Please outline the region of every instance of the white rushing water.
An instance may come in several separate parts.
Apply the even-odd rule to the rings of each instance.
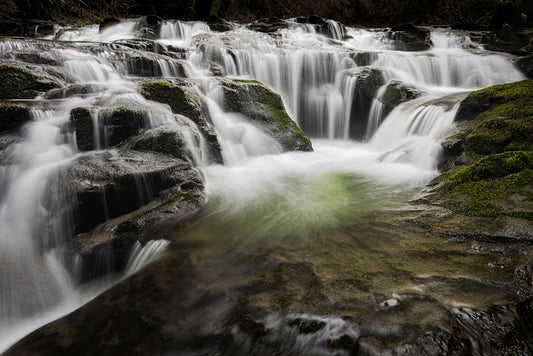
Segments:
[[[66,86],[80,85],[92,89],[82,94],[45,102],[38,98],[33,101],[32,120],[21,129],[21,139],[2,155],[0,211],[0,351],[26,332],[86,301],[88,294],[80,293],[75,274],[55,251],[74,236],[72,211],[76,202],[62,177],[65,167],[81,154],[76,149],[74,134],[64,129],[68,123],[70,110],[76,107],[88,107],[95,122],[95,141],[98,150],[107,150],[105,130],[99,129],[100,117],[111,110],[121,107],[136,108],[144,117],[148,128],[169,126],[182,133],[191,154],[191,163],[201,168],[205,175],[208,195],[226,200],[234,208],[245,208],[258,199],[275,193],[294,202],[285,206],[288,219],[299,218],[302,226],[308,224],[307,217],[323,214],[325,223],[336,220],[325,213],[345,209],[343,204],[324,205],[325,199],[343,201],[346,190],[325,191],[327,196],[315,192],[329,185],[333,174],[350,174],[375,183],[379,188],[363,194],[379,194],[398,187],[416,188],[435,174],[441,138],[453,124],[457,105],[444,104],[438,100],[494,84],[519,80],[524,77],[505,56],[464,49],[471,41],[467,36],[442,29],[432,31],[432,48],[422,52],[400,52],[379,32],[346,28],[333,21],[327,21],[332,38],[319,34],[310,24],[298,24],[294,21],[274,36],[249,30],[241,25],[226,33],[211,32],[206,24],[199,22],[163,21],[155,43],[161,54],[123,46],[124,40],[140,39],[146,36],[140,20],[125,20],[100,32],[97,26],[60,29],[54,37],[57,41],[6,39],[0,40],[0,55],[3,61],[21,60],[23,51],[39,52],[58,68],[54,73],[47,64],[45,70]],[[214,75],[255,79],[264,83],[280,94],[290,115],[314,141],[315,153],[282,153],[281,145],[242,115],[226,112],[221,108],[222,92],[216,81],[211,80]],[[144,99],[137,91],[136,76],[180,77],[182,69],[196,84],[195,90],[205,106],[221,147],[225,165],[210,165],[204,137],[190,119],[172,113],[168,106]],[[400,104],[390,111],[382,101],[387,85],[392,83],[401,83],[419,94],[418,98]],[[155,253],[165,248],[167,242],[151,242],[146,247],[136,246],[126,272],[135,272]],[[382,82],[373,95],[364,92],[360,79],[367,69],[375,70]],[[148,63],[139,74],[131,58],[141,58]]]

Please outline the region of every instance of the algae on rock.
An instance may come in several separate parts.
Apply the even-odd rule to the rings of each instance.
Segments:
[[[309,139],[299,127],[289,116],[286,111],[281,97],[263,84],[257,81],[251,80],[236,79],[232,80],[225,80],[221,82],[224,93],[223,109],[227,111],[241,113],[263,128],[282,145],[283,149],[287,151],[312,151],[311,141]]]

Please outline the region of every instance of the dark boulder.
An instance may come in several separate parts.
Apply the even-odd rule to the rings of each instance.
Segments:
[[[18,129],[22,125],[27,122],[31,119],[30,112],[28,108],[24,106],[16,104],[6,103],[0,103],[0,132],[10,131]]]
[[[517,60],[516,63],[519,68],[524,74],[527,78],[533,79],[533,55],[523,57]]]
[[[401,103],[417,98],[421,95],[421,91],[415,88],[398,81],[391,81],[387,86],[382,96],[379,100],[386,105],[389,110],[391,110],[395,107]]]
[[[371,107],[373,101],[376,97],[378,91],[385,83],[384,77],[381,69],[377,68],[368,67],[363,69],[357,68],[346,72],[346,76],[351,77],[355,80],[354,84],[354,90],[350,120],[350,137],[357,139],[364,139],[367,128],[368,122],[368,117]]]
[[[512,30],[499,30],[501,31],[487,32],[482,36],[481,40],[487,50],[503,52],[521,56],[533,54],[533,46],[531,45],[533,40],[533,33],[529,30],[514,31]]]
[[[212,31],[221,32],[225,32],[234,30],[234,27],[227,21],[226,21],[215,15],[211,15],[207,20],[207,23]]]
[[[311,141],[288,115],[280,96],[261,83],[256,81],[235,79],[230,81],[222,81],[221,83],[224,93],[223,109],[227,111],[240,113],[247,117],[260,126],[276,140],[280,143],[284,150],[289,151],[312,151]]]
[[[49,76],[46,75],[43,71],[28,65],[11,63],[9,64],[0,64],[0,82],[5,83],[10,85],[2,85],[0,88],[0,99],[29,99],[33,98],[39,94],[59,86],[58,82]]]
[[[78,150],[83,151],[88,151],[99,148],[106,148],[116,146],[122,144],[127,140],[139,134],[145,127],[145,118],[142,109],[120,107],[118,108],[101,110],[97,113],[93,113],[87,108],[76,108],[70,111],[70,120],[74,127]],[[92,115],[99,115],[96,119],[97,127],[95,128],[95,120]]]
[[[163,126],[145,132],[128,143],[128,148],[139,151],[148,152],[156,152],[186,161],[192,161],[192,155],[187,146],[181,134],[175,128]]]
[[[0,20],[0,36],[12,36],[23,37],[36,38],[53,35],[55,32],[55,24],[37,20],[16,20],[16,21],[7,19],[9,20]]]
[[[387,32],[388,38],[396,42],[396,49],[406,51],[422,51],[427,50],[431,47],[430,30],[410,24],[401,24],[403,25],[394,26]]]
[[[193,170],[187,162],[156,153],[127,150],[121,150],[115,153],[111,152],[104,152],[81,156],[74,160],[65,173],[75,190],[78,202],[78,222],[76,228],[77,233],[88,231],[104,221],[133,211],[150,202],[165,190],[170,188],[188,191],[192,187],[202,187],[202,180],[197,171]]]
[[[218,163],[222,162],[221,148],[215,133],[208,120],[203,110],[201,101],[187,85],[179,85],[166,82],[152,82],[141,84],[140,91],[143,96],[148,99],[169,105],[173,113],[182,115],[193,121],[199,128],[207,143],[212,160]]]
[[[74,126],[77,147],[79,151],[89,151],[95,149],[94,130],[94,125],[92,116],[90,111],[86,108],[76,108],[71,110],[70,115],[70,120]]]

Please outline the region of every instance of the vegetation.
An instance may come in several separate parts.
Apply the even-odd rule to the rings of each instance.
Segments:
[[[442,176],[444,183],[439,190],[449,199],[453,211],[469,216],[481,216],[488,217],[509,216],[532,220],[533,192],[533,80],[494,86],[472,93],[465,102],[483,109],[473,114],[470,108],[463,106],[462,111],[468,113],[461,118],[478,124],[459,136],[466,155],[476,161],[471,165],[460,167]]]
[[[423,24],[447,24],[462,23],[471,26],[483,26],[498,30],[505,22],[514,27],[520,27],[523,21],[521,13],[525,13],[530,23],[533,19],[533,5],[527,0],[354,0],[335,0],[329,1],[311,0],[164,0],[155,2],[148,0],[87,0],[83,1],[67,0],[0,0],[0,12],[15,18],[28,19],[64,20],[69,19],[96,20],[106,17],[123,17],[145,15],[156,15],[166,18],[174,18],[186,20],[200,19],[205,20],[214,15],[234,21],[247,22],[266,17],[286,18],[300,16],[316,15],[337,20],[347,24],[378,26],[388,26],[408,22]]]

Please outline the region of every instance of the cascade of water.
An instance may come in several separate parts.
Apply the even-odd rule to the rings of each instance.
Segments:
[[[63,72],[61,82],[85,88],[83,94],[65,95],[64,100],[46,102],[48,110],[32,110],[32,121],[24,127],[24,137],[2,156],[1,178],[0,211],[0,335],[14,321],[47,310],[70,294],[74,287],[53,249],[74,235],[70,213],[73,209],[72,193],[61,175],[62,169],[77,156],[75,141],[66,128],[71,108],[87,107],[92,117],[96,150],[106,150],[110,145],[105,122],[110,113],[120,108],[127,108],[142,116],[147,129],[165,126],[179,133],[190,153],[190,162],[200,167],[209,163],[205,140],[196,125],[189,119],[173,113],[168,106],[146,100],[137,91],[137,84],[128,76],[143,75],[170,77],[183,76],[182,67],[187,75],[200,78],[199,85],[205,94],[200,95],[207,108],[221,147],[224,160],[230,169],[246,165],[258,175],[255,180],[262,183],[271,178],[265,172],[276,171],[278,160],[266,169],[263,163],[282,151],[279,143],[239,114],[223,112],[220,86],[205,78],[214,75],[243,76],[259,80],[280,93],[290,114],[308,135],[331,140],[366,136],[369,144],[326,149],[323,141],[314,157],[313,164],[297,166],[301,156],[288,154],[279,159],[287,164],[278,176],[304,175],[309,171],[355,171],[354,166],[371,166],[377,170],[375,162],[404,162],[427,171],[433,170],[440,149],[439,138],[452,124],[457,107],[446,107],[434,103],[439,97],[489,85],[522,79],[521,75],[505,57],[496,55],[479,56],[462,48],[471,41],[466,37],[453,35],[441,30],[432,32],[433,49],[417,53],[393,51],[381,32],[345,28],[333,21],[326,22],[334,40],[328,39],[308,24],[297,24],[272,36],[241,28],[225,33],[213,33],[204,22],[163,21],[160,31],[160,41],[181,47],[180,58],[130,49],[114,40],[145,38],[139,31],[140,20],[124,20],[99,33],[98,26],[59,30],[55,37],[58,41],[0,39],[1,58],[19,59],[12,52],[27,50],[46,52]],[[421,90],[420,98],[400,104],[385,117],[385,106],[381,100],[392,79]],[[132,272],[163,247],[165,242],[153,242],[134,250],[127,270]],[[368,65],[381,72],[384,85],[380,88],[363,88],[353,73]],[[144,73],[136,72],[136,58],[146,59],[152,67]],[[240,192],[249,179],[245,177],[233,186],[233,192]],[[207,188],[223,190],[227,182],[221,181]],[[222,167],[207,167],[204,172],[217,174]],[[148,196],[141,178],[138,183],[141,194]],[[103,41],[101,45],[90,42],[69,43],[60,41]],[[356,97],[367,89],[366,98]]]
[[[129,259],[125,269],[124,275],[127,276],[135,272],[149,262],[158,255],[169,245],[170,241],[166,240],[150,240],[143,246],[138,242],[135,243],[131,250]]]
[[[203,33],[210,32],[210,28],[206,23],[200,22],[191,22],[175,21],[167,20],[162,23],[160,31],[160,38],[164,40],[190,40],[194,36],[198,34]]]
[[[223,93],[220,87],[214,86],[210,90],[205,99],[217,136],[219,142],[222,149],[222,154],[225,164],[230,165],[240,164],[246,161],[251,157],[269,154],[278,154],[282,152],[280,144],[271,137],[264,133],[256,126],[244,118],[242,114],[224,112],[221,107],[223,99]]]

